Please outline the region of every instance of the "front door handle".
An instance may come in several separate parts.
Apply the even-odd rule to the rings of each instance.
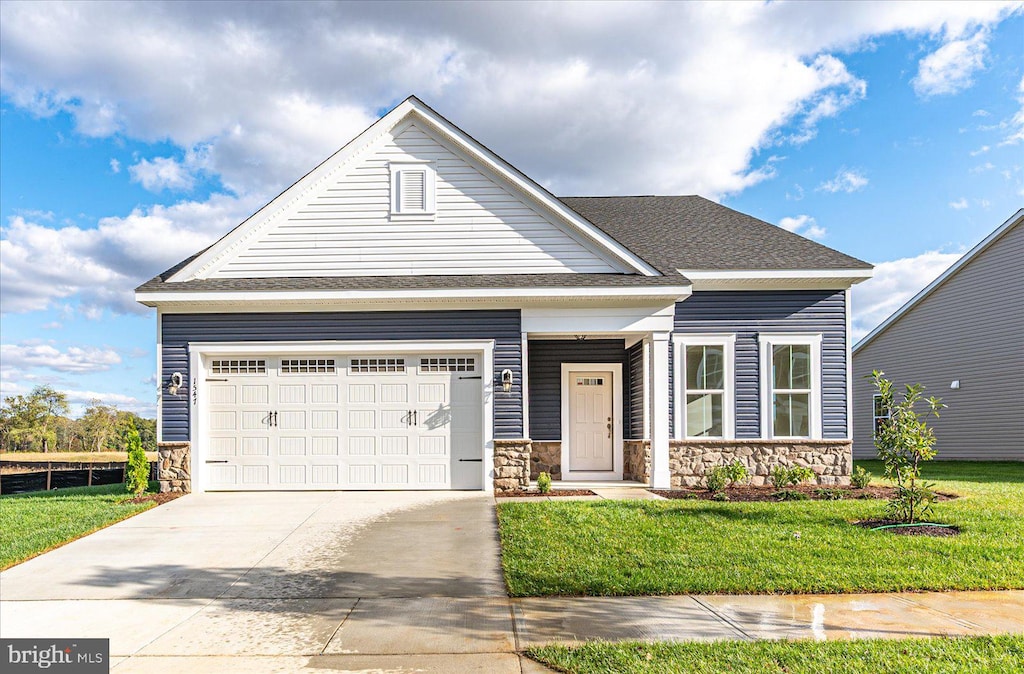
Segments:
[[[607,425],[608,433],[608,438],[612,438],[612,421],[610,417],[609,416]]]

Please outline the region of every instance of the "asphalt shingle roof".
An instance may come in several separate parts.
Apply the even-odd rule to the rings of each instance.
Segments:
[[[654,277],[637,274],[512,274],[425,276],[374,276],[242,278],[199,279],[167,285],[166,279],[197,257],[201,252],[141,285],[137,290],[142,292],[165,291],[354,290],[477,288],[657,287],[688,284],[676,270],[869,269],[871,265],[765,222],[698,196],[631,196],[627,197],[564,197],[561,201],[665,275]]]

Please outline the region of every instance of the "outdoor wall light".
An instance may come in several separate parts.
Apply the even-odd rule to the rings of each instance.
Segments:
[[[957,380],[953,380],[950,385],[950,389],[955,390],[959,390],[961,387],[961,382],[958,378]]]
[[[501,373],[501,378],[502,388],[505,393],[510,392],[512,387],[513,381],[513,372],[509,369],[504,369]]]
[[[174,372],[170,378],[170,382],[167,386],[167,392],[171,395],[177,395],[178,391],[183,385],[183,375],[179,372]]]

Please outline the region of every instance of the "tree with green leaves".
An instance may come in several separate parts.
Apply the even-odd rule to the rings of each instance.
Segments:
[[[127,432],[127,464],[125,474],[126,492],[137,495],[142,493],[148,489],[149,463],[142,446],[140,437],[133,425]]]
[[[36,387],[27,395],[18,395],[6,397],[0,410],[0,426],[4,449],[48,452],[57,442],[57,419],[67,414],[69,408],[66,394],[45,385]]]
[[[930,512],[934,501],[933,485],[920,481],[920,462],[934,459],[936,439],[932,428],[925,421],[930,414],[937,417],[944,404],[935,396],[924,398],[924,386],[920,384],[905,385],[905,390],[897,400],[895,384],[884,376],[884,372],[876,370],[869,376],[877,389],[881,407],[887,414],[876,426],[874,440],[880,459],[885,463],[884,476],[896,482],[896,493],[887,506],[891,517],[904,522],[913,523]],[[922,404],[925,411],[917,411]]]

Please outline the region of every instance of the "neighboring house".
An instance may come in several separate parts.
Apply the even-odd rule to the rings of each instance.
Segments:
[[[1024,225],[1024,209],[1021,209],[857,344],[854,349],[854,457],[860,459],[876,458],[877,453],[873,443],[873,427],[883,412],[875,403],[873,386],[866,376],[879,369],[899,385],[923,383],[926,396],[936,395],[947,405],[938,418],[929,418],[937,439],[937,459],[1024,460]]]
[[[557,198],[415,98],[409,98],[215,244],[136,289],[136,300],[157,310],[160,393],[159,426],[164,489],[516,489],[542,469],[563,480],[638,480],[659,487],[698,483],[706,468],[738,457],[753,468],[760,483],[775,462],[810,464],[823,484],[844,482],[851,470],[848,288],[870,276],[871,265],[700,197],[625,197]]]

